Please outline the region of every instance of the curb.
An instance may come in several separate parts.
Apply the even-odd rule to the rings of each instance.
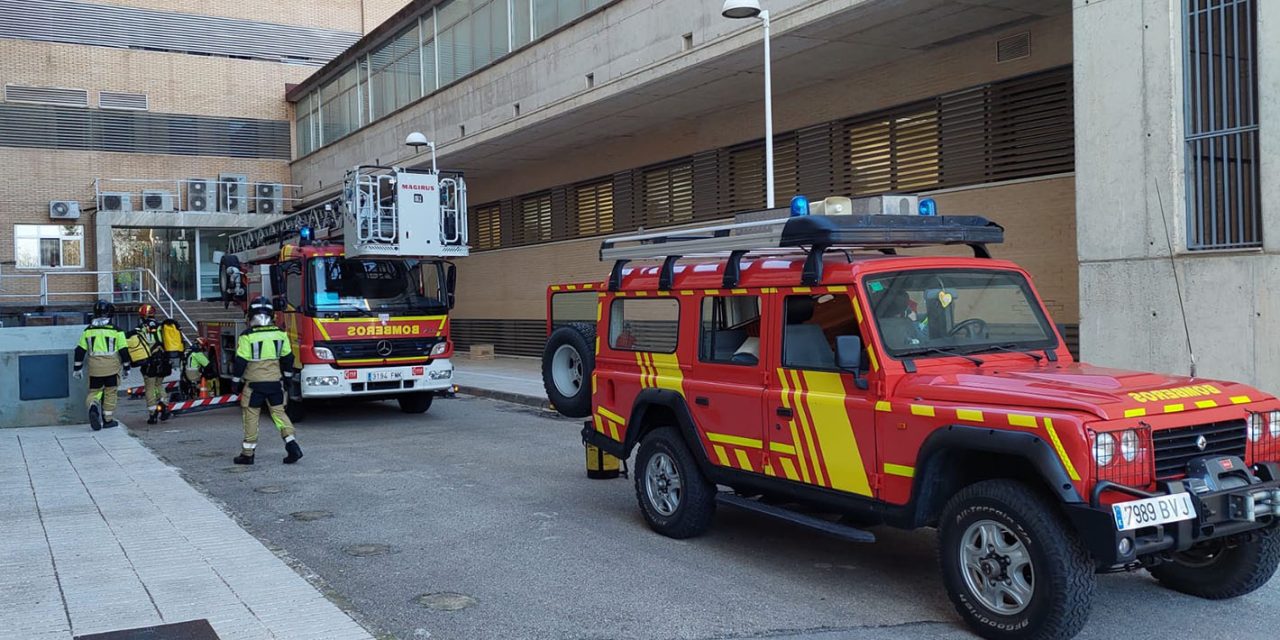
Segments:
[[[458,385],[456,389],[458,393],[487,398],[536,408],[550,411],[554,410],[548,399],[543,397],[472,386]]]

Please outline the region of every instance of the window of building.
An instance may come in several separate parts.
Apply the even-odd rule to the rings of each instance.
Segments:
[[[861,122],[850,126],[848,130],[852,176],[852,195],[864,195],[897,191],[909,191],[936,186],[938,181],[938,141],[937,110],[911,114],[893,115],[880,119]]]
[[[1257,50],[1258,0],[1183,0],[1184,93],[1188,248],[1192,250],[1262,247]]]
[[[515,229],[515,245],[527,244],[551,240],[552,224],[552,197],[549,192],[541,195],[529,196],[521,199],[518,208],[519,223]]]
[[[760,300],[758,296],[707,296],[702,301],[699,352],[700,361],[744,365],[758,365],[760,356]]]
[[[612,179],[578,186],[573,189],[572,213],[578,236],[588,236],[612,232],[614,220]]]
[[[610,312],[610,346],[616,350],[668,353],[674,353],[678,344],[679,302],[669,298],[633,299],[619,298],[613,301]]]
[[[471,217],[475,225],[475,229],[470,235],[476,249],[480,250],[500,248],[501,244],[501,206],[496,203],[475,208]]]
[[[16,266],[20,268],[50,268],[83,267],[83,254],[84,234],[82,225],[33,225],[17,224],[14,228]]]
[[[423,79],[421,41],[417,24],[402,32],[389,42],[369,55],[369,83],[370,121],[380,118],[406,105],[422,96]]]
[[[693,219],[692,163],[685,162],[647,170],[643,174],[642,183],[643,193],[641,218],[646,226],[660,226],[688,222]]]
[[[439,65],[439,84],[443,86],[468,75],[508,52],[509,43],[508,22],[508,3],[504,0],[453,0],[440,5],[436,11]]]
[[[787,296],[785,303],[785,314],[783,330],[782,355],[783,367],[812,370],[836,370],[835,349],[836,337],[843,335],[858,335],[858,328],[851,298],[845,294]]]
[[[359,90],[357,84],[358,74],[355,66],[320,88],[320,113],[323,142],[327,144],[344,136],[359,127],[360,116],[361,112]]]

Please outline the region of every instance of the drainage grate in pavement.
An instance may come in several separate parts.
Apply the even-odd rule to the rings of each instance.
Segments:
[[[449,592],[441,592],[421,595],[413,599],[414,603],[429,609],[440,611],[456,611],[476,605],[477,600],[467,595]]]
[[[219,640],[219,636],[205,619],[131,629],[75,636],[74,640]]]
[[[343,550],[346,554],[356,557],[367,557],[387,554],[391,552],[391,546],[384,544],[357,544],[345,547]]]

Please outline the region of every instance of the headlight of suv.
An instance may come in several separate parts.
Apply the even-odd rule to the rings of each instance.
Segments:
[[[1096,433],[1093,448],[1093,455],[1096,461],[1099,466],[1107,466],[1113,459],[1115,454],[1116,442],[1115,438],[1111,434],[1105,433]]]
[[[1126,430],[1121,434],[1120,441],[1120,450],[1122,458],[1127,462],[1132,462],[1137,456],[1139,445],[1139,438],[1137,432],[1133,430]]]
[[[443,354],[447,351],[448,347],[448,341],[442,341],[437,343],[433,346],[430,354],[432,357],[439,356]]]
[[[1250,413],[1248,420],[1248,439],[1252,442],[1257,442],[1262,436],[1266,427],[1266,416],[1262,413]]]

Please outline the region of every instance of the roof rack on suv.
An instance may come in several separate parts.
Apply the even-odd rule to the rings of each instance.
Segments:
[[[986,244],[1003,242],[1003,227],[980,216],[826,215],[811,215],[624,236],[604,240],[601,245],[600,260],[615,260],[608,287],[615,292],[620,286],[623,267],[632,259],[664,259],[659,279],[659,288],[670,289],[673,280],[675,262],[682,257],[729,252],[729,262],[724,274],[725,287],[737,286],[740,258],[748,253],[800,249],[808,252],[802,275],[802,285],[817,285],[822,279],[822,257],[826,250],[833,248],[873,249],[891,253],[898,248],[945,245],[967,245],[973,249],[975,257],[990,258]]]

